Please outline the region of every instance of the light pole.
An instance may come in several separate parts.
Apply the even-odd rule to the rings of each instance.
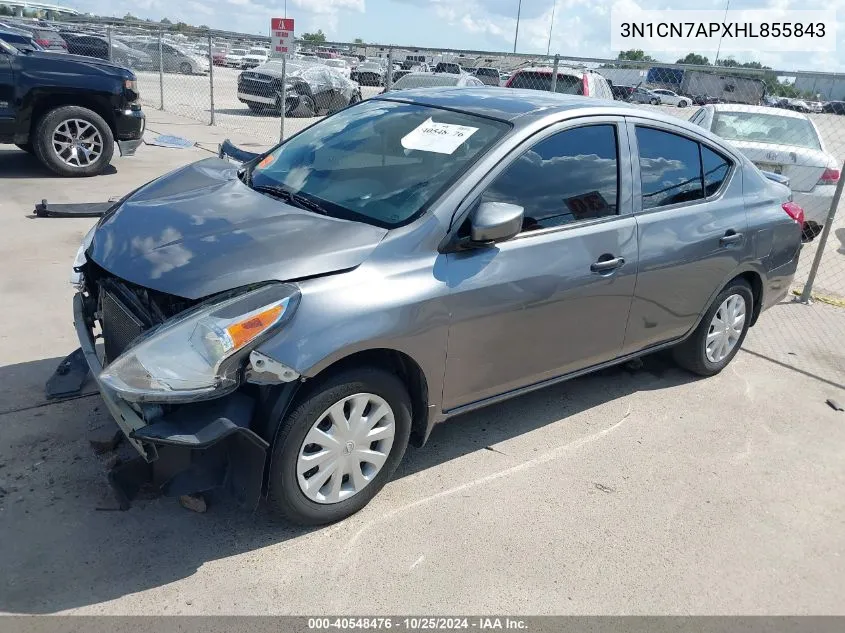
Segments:
[[[718,66],[718,61],[722,39],[722,35],[720,33],[720,37],[714,62],[714,66]],[[727,0],[726,3],[725,16],[724,14],[723,23],[725,19],[726,19],[730,3],[730,0]]]
[[[555,12],[556,6],[556,1],[558,0],[553,0],[551,19],[548,41],[547,50],[547,58],[550,53],[550,47],[552,36],[554,21]]]
[[[519,0],[516,24],[514,43],[514,47],[513,52],[516,53],[517,42],[518,36],[519,23],[521,10],[521,0]]]

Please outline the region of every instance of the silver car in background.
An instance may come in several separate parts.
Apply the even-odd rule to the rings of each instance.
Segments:
[[[811,239],[818,235],[826,220],[840,175],[840,164],[828,151],[816,125],[807,115],[800,112],[767,107],[730,104],[703,105],[689,120],[727,140],[744,154],[761,170],[778,174],[788,178],[795,202],[804,209],[806,223],[805,238]]]
[[[75,261],[74,321],[85,356],[108,409],[140,456],[169,477],[171,495],[192,492],[179,469],[203,473],[202,486],[227,485],[252,509],[264,493],[273,511],[299,524],[335,522],[363,508],[388,481],[410,443],[424,445],[434,425],[453,416],[668,347],[682,367],[702,376],[716,375],[731,362],[760,313],[787,295],[801,248],[801,209],[789,200],[789,188],[766,179],[741,152],[709,132],[671,116],[621,104],[539,91],[485,87],[454,87],[390,92],[339,111],[239,165],[212,157],[158,178],[122,199],[86,237]]]
[[[411,72],[400,77],[391,85],[391,91],[405,90],[417,88],[434,87],[446,87],[450,86],[459,87],[480,86],[484,85],[480,79],[468,74],[462,74],[458,75],[450,73],[417,73]]]

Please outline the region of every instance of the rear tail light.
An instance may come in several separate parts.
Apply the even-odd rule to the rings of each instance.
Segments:
[[[582,78],[582,88],[583,96],[589,96],[590,94],[589,86],[588,75],[585,73]]]
[[[826,185],[831,184],[836,184],[840,177],[840,171],[837,169],[827,168],[823,173],[818,183]]]
[[[505,87],[510,87],[512,83],[519,73],[514,73],[507,81],[505,85]]]
[[[803,208],[794,202],[790,201],[782,204],[782,207],[785,212],[802,227],[805,222],[805,214]]]
[[[36,43],[43,47],[48,48],[51,44],[51,40],[47,39],[35,39]]]

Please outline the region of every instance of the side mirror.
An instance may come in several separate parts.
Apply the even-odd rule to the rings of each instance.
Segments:
[[[470,218],[471,226],[470,240],[475,243],[492,243],[505,241],[517,235],[522,229],[524,213],[524,208],[518,205],[502,202],[482,202],[475,210]]]

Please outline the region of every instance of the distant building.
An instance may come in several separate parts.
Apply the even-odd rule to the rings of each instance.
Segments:
[[[808,76],[797,76],[794,85],[795,89],[801,92],[808,92],[814,95],[819,94],[823,100],[845,100],[845,76],[841,75],[835,76],[820,77]]]

